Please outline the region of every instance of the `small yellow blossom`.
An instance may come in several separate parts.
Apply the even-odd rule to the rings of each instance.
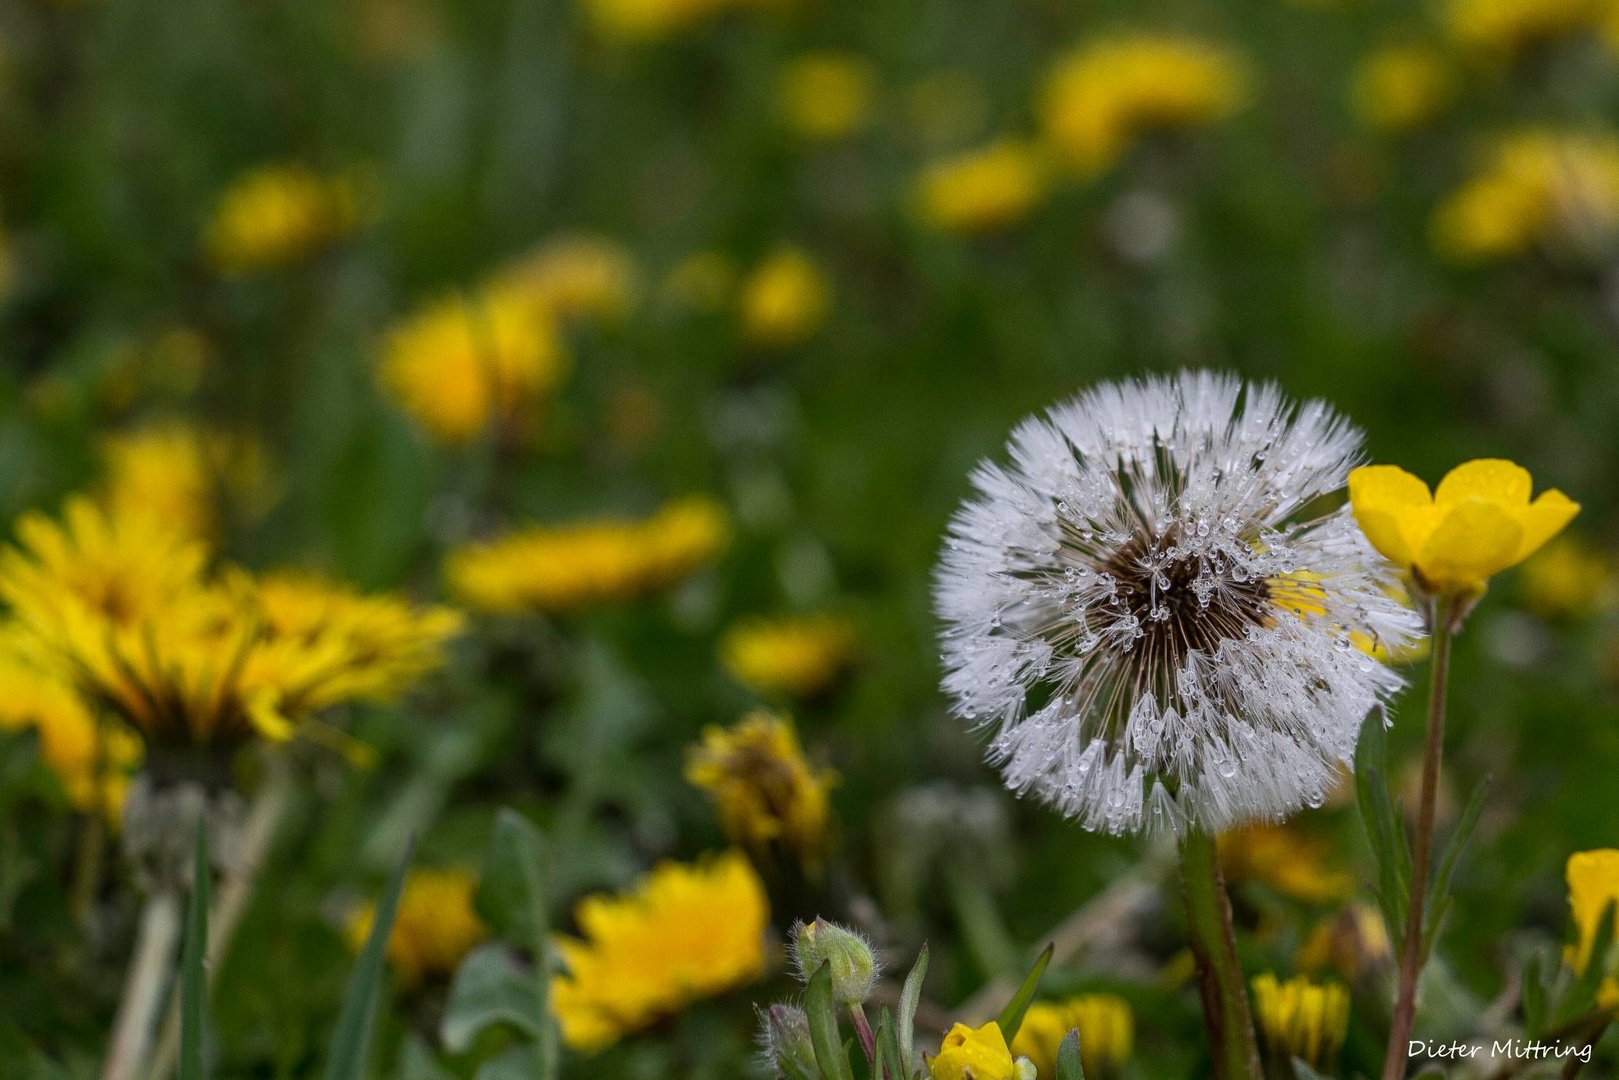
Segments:
[[[731,851],[693,864],[661,863],[629,893],[589,896],[578,905],[575,916],[581,937],[561,937],[557,944],[567,971],[551,981],[552,1002],[567,1046],[593,1054],[702,998],[718,995],[752,981],[764,971],[768,904],[762,884],[744,855]]]
[[[831,771],[815,768],[805,757],[790,721],[766,712],[754,712],[729,729],[707,727],[700,742],[688,751],[685,778],[710,796],[732,841],[759,855],[768,853],[773,845],[782,844],[813,865],[823,847],[829,815],[828,792],[836,777]]]
[[[672,585],[715,558],[729,541],[729,527],[721,506],[704,496],[674,501],[652,516],[641,520],[610,519],[557,526],[536,526],[452,551],[446,562],[446,576],[453,592],[472,608],[491,613],[562,612],[611,601],[629,599]]]
[[[1566,534],[1553,539],[1524,564],[1519,580],[1520,590],[1528,609],[1544,618],[1585,618],[1614,608],[1619,602],[1619,562],[1612,553],[1597,549],[1582,537]]]
[[[1619,236],[1619,139],[1610,134],[1528,129],[1509,134],[1490,148],[1479,172],[1439,204],[1431,223],[1432,241],[1441,255],[1459,264],[1479,264],[1524,255],[1539,247],[1579,256],[1602,254]]]
[[[1453,468],[1432,493],[1422,480],[1395,466],[1364,466],[1351,471],[1348,484],[1352,510],[1368,540],[1389,561],[1410,573],[1418,590],[1433,595],[1477,592],[1491,576],[1524,560],[1564,527],[1580,507],[1556,489],[1545,491],[1531,503],[1532,480],[1529,473],[1518,465],[1499,459],[1478,459]]]
[[[410,871],[402,891],[387,945],[387,956],[403,986],[416,986],[428,979],[449,979],[468,952],[488,937],[488,929],[476,912],[475,901],[478,885],[475,875],[460,869],[422,869]],[[346,930],[351,945],[356,950],[363,946],[372,928],[376,913],[375,905],[368,903],[353,915]]]
[[[1048,186],[1048,173],[1043,155],[1033,145],[1018,139],[1003,139],[977,150],[934,163],[925,169],[916,182],[915,198],[920,219],[931,227],[947,232],[974,233],[1003,229],[1027,218],[1044,199]]]
[[[389,334],[380,362],[381,380],[397,401],[437,439],[450,444],[469,442],[494,424],[504,433],[523,435],[531,427],[540,402],[560,385],[570,365],[553,315],[513,289],[491,289],[473,297],[451,297],[412,313]]]
[[[998,1024],[991,1021],[976,1029],[970,1028],[966,1024],[956,1023],[943,1038],[939,1052],[927,1062],[932,1080],[1014,1080],[1016,1064]]]
[[[1058,155],[1083,174],[1096,174],[1108,168],[1143,134],[1208,125],[1233,115],[1244,102],[1248,78],[1246,66],[1235,54],[1220,46],[1190,38],[1152,35],[1133,35],[1101,39],[1063,57],[1047,80],[1041,110],[1045,136]]]
[[[1372,971],[1390,966],[1393,959],[1392,947],[1381,913],[1369,905],[1357,901],[1350,904],[1332,918],[1317,925],[1299,948],[1295,961],[1299,969],[1306,974],[1317,974],[1331,969],[1353,983]]]
[[[325,174],[300,164],[277,164],[260,167],[236,179],[222,192],[204,236],[204,245],[211,264],[222,273],[235,275],[286,265],[310,256],[358,227],[367,212],[367,184],[355,173]]]
[[[865,128],[870,123],[877,76],[870,62],[856,54],[840,52],[820,52],[800,56],[783,66],[778,87],[779,110],[786,127],[794,134],[809,140],[835,140],[845,138]]]
[[[1346,872],[1332,867],[1330,846],[1321,839],[1286,824],[1257,824],[1222,834],[1219,838],[1219,852],[1222,870],[1232,880],[1257,880],[1280,894],[1304,903],[1319,904],[1342,898],[1353,889],[1353,880]]]
[[[1577,943],[1567,952],[1567,962],[1578,973],[1584,973],[1593,960],[1597,932],[1604,912],[1610,904],[1619,904],[1619,849],[1598,849],[1575,853],[1567,859],[1566,874],[1571,914],[1577,933]],[[1604,979],[1598,994],[1598,1003],[1608,1008],[1619,1008],[1619,981],[1610,975]],[[1598,963],[1606,963],[1608,958],[1601,958]]]
[[[855,661],[857,640],[853,627],[844,619],[828,616],[819,617],[746,620],[728,629],[720,643],[720,656],[724,667],[737,681],[761,693],[809,698],[828,689]]]
[[[1534,47],[1598,26],[1612,6],[1602,0],[1449,0],[1446,10],[1446,22],[1451,36],[1462,46],[1496,58],[1511,60]]]
[[[632,255],[620,245],[604,237],[584,233],[563,235],[549,240],[510,265],[495,278],[494,292],[507,291],[562,319],[592,319],[606,323],[620,320],[632,309],[638,290],[639,271]]]
[[[128,784],[129,774],[141,759],[140,741],[126,730],[99,725],[81,697],[66,683],[13,655],[0,656],[0,731],[37,731],[42,759],[61,784],[71,805],[81,811],[96,811],[116,821]]]
[[[1349,996],[1343,986],[1330,982],[1317,984],[1298,977],[1280,984],[1274,974],[1266,973],[1252,980],[1254,1014],[1266,1048],[1278,1061],[1291,1061],[1295,1056],[1317,1070],[1331,1070],[1347,1034],[1349,1014]]]
[[[1443,54],[1435,47],[1419,45],[1393,45],[1378,49],[1363,59],[1355,71],[1350,101],[1360,122],[1373,130],[1398,134],[1417,130],[1433,122],[1450,104],[1456,93],[1455,77]]]
[[[633,43],[647,42],[675,36],[722,15],[733,6],[733,0],[581,0],[582,5],[595,27],[603,36]]]
[[[1132,1011],[1126,1001],[1112,994],[1089,994],[1054,1002],[1036,1002],[1030,1005],[1011,1047],[1013,1054],[1027,1057],[1035,1064],[1040,1080],[1055,1080],[1058,1046],[1069,1031],[1078,1030],[1083,1070],[1087,1080],[1104,1080],[1118,1076],[1132,1053],[1134,1028]]]
[[[825,274],[809,256],[795,248],[783,248],[768,256],[756,266],[741,284],[740,317],[743,337],[750,344],[771,348],[787,348],[802,344],[814,336],[826,322],[831,310],[831,286]]]

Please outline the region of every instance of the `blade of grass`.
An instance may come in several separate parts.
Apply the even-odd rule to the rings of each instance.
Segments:
[[[998,1022],[1002,1034],[1009,1044],[1015,1036],[1036,993],[1041,979],[1054,954],[1054,945],[1048,944],[1042,952],[1019,988],[1000,1015]]]
[[[385,964],[387,942],[391,932],[415,843],[409,841],[379,905],[370,932],[358,958],[340,1011],[324,1076],[326,1080],[362,1080]]]

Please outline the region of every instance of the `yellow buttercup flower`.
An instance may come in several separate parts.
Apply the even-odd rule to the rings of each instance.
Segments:
[[[798,57],[784,65],[778,83],[779,108],[784,124],[794,135],[813,140],[833,140],[845,138],[863,129],[870,123],[877,76],[870,62],[857,54],[842,52],[819,52]]]
[[[646,42],[674,36],[721,15],[733,6],[733,0],[580,0],[597,30],[605,36],[631,42]]]
[[[1273,973],[1264,973],[1251,981],[1255,1018],[1267,1050],[1282,1062],[1298,1057],[1317,1070],[1331,1069],[1347,1034],[1349,1014],[1349,997],[1344,987],[1335,983],[1317,984],[1303,978],[1295,978],[1280,984]]]
[[[1004,228],[1026,219],[1044,198],[1048,187],[1048,171],[1044,157],[1033,145],[1018,139],[1002,139],[985,147],[932,164],[925,169],[915,183],[915,200],[921,221],[934,228],[949,232],[976,233]]]
[[[742,684],[762,693],[809,698],[830,688],[855,660],[857,639],[854,629],[846,620],[831,616],[747,620],[728,629],[720,642],[720,658],[727,671]]]
[[[1544,618],[1585,618],[1614,608],[1619,602],[1619,560],[1610,552],[1597,549],[1580,536],[1565,534],[1553,539],[1524,564],[1519,580],[1519,589],[1529,610]]]
[[[633,256],[618,243],[597,235],[581,233],[555,237],[514,262],[495,277],[494,292],[508,292],[536,304],[542,310],[563,319],[592,319],[603,322],[619,321],[631,310],[637,296],[639,272]]]
[[[570,365],[553,315],[517,289],[493,288],[471,297],[451,297],[427,306],[407,317],[389,334],[380,362],[381,381],[399,403],[438,440],[451,444],[468,442],[495,424],[506,434],[526,435],[541,401],[559,387]]]
[[[1132,35],[1101,39],[1062,58],[1048,78],[1040,108],[1045,136],[1058,155],[1083,174],[1097,174],[1115,163],[1138,137],[1151,132],[1204,126],[1224,119],[1236,112],[1245,100],[1248,77],[1246,66],[1234,53],[1220,46],[1190,38],[1155,35]]]
[[[976,1029],[957,1022],[943,1038],[939,1052],[927,1062],[932,1080],[1014,1080],[1016,1069],[1014,1058],[997,1023],[991,1021]]]
[[[469,952],[488,937],[488,929],[476,912],[477,878],[462,869],[421,869],[410,871],[402,891],[387,945],[387,956],[402,985],[415,986],[428,979],[448,979]],[[363,946],[372,928],[376,913],[375,903],[367,903],[351,917],[346,930],[351,945],[356,950]]]
[[[739,303],[743,337],[749,344],[773,348],[787,348],[802,344],[814,336],[826,322],[831,310],[831,285],[819,266],[803,252],[793,248],[783,248],[765,258],[742,282]]]
[[[1381,48],[1366,56],[1356,68],[1351,91],[1351,103],[1359,120],[1370,129],[1399,134],[1425,127],[1438,117],[1455,97],[1456,79],[1442,52],[1430,46],[1416,45],[1393,45]]]
[[[1481,591],[1490,576],[1524,560],[1564,527],[1580,507],[1554,488],[1531,501],[1532,481],[1529,472],[1517,465],[1500,459],[1480,459],[1455,467],[1431,494],[1425,482],[1396,466],[1363,466],[1352,471],[1347,485],[1354,514],[1371,545],[1393,564],[1408,571],[1419,591],[1430,594],[1457,594]]]
[[[326,174],[297,163],[265,165],[236,179],[222,192],[206,230],[204,244],[209,261],[219,272],[234,275],[287,265],[312,255],[358,227],[367,212],[371,197],[359,173]]]
[[[1304,903],[1319,904],[1342,898],[1353,890],[1353,881],[1349,874],[1332,866],[1330,844],[1287,824],[1258,824],[1220,834],[1218,843],[1221,868],[1230,880],[1257,880],[1280,894]]]
[[[731,728],[707,727],[700,743],[688,750],[685,774],[687,780],[710,795],[731,840],[762,856],[778,843],[813,864],[824,845],[829,813],[828,792],[836,777],[832,772],[814,767],[805,757],[790,721],[766,712],[753,712]]]
[[[78,810],[99,813],[115,821],[128,787],[130,774],[141,759],[140,741],[126,730],[99,725],[89,708],[70,685],[18,657],[0,653],[0,731],[37,731],[42,761],[58,779],[71,805]]]
[[[1432,241],[1441,255],[1455,262],[1477,264],[1525,254],[1539,247],[1578,256],[1603,254],[1619,235],[1619,139],[1610,134],[1528,129],[1501,138],[1490,149],[1479,172],[1437,207],[1431,223]]]
[[[1512,59],[1534,47],[1599,25],[1612,7],[1603,0],[1449,0],[1446,11],[1446,22],[1451,36],[1462,46],[1508,60]]]
[[[557,944],[567,971],[553,978],[550,997],[567,1046],[593,1054],[702,998],[718,995],[751,981],[764,972],[768,905],[763,886],[745,856],[732,851],[693,864],[662,863],[628,893],[589,896],[578,905],[575,916],[581,937],[559,937]]]
[[[642,520],[608,519],[567,525],[530,527],[484,543],[467,545],[449,553],[445,573],[453,592],[472,608],[491,613],[562,612],[601,603],[634,598],[674,584],[717,556],[729,540],[729,528],[723,509],[710,498],[692,497],[673,502],[651,517]]]
[[[1011,1047],[1013,1054],[1027,1057],[1035,1064],[1040,1080],[1055,1080],[1058,1046],[1069,1031],[1078,1030],[1083,1070],[1088,1080],[1104,1080],[1118,1076],[1131,1055],[1133,1046],[1133,1015],[1128,1002],[1112,994],[1089,994],[1054,1002],[1036,1002],[1030,1005]]]
[[[1619,849],[1599,849],[1572,854],[1566,862],[1566,875],[1571,913],[1577,934],[1577,942],[1566,954],[1567,963],[1578,973],[1583,974],[1593,959],[1596,935],[1605,909],[1611,904],[1619,904]],[[1598,994],[1598,1003],[1608,1008],[1619,1008],[1619,981],[1610,975],[1604,979]],[[1607,957],[1597,961],[1607,963]]]

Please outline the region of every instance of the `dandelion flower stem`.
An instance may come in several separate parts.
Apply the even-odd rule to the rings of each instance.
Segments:
[[[1414,842],[1412,874],[1406,924],[1402,941],[1397,995],[1382,1076],[1384,1080],[1397,1080],[1404,1075],[1407,1062],[1407,1047],[1414,1020],[1416,991],[1425,959],[1422,938],[1431,858],[1437,791],[1442,754],[1450,652],[1458,608],[1447,601],[1434,601],[1430,692],[1416,834]]]
[[[1256,1037],[1248,997],[1236,948],[1230,903],[1218,865],[1214,837],[1200,829],[1189,829],[1181,840],[1182,886],[1192,950],[1196,963],[1215,1080],[1258,1080],[1261,1075]]]
[[[151,894],[142,913],[128,975],[100,1080],[133,1080],[138,1077],[151,1049],[156,1020],[172,970],[181,930],[181,897],[177,888],[161,887]]]

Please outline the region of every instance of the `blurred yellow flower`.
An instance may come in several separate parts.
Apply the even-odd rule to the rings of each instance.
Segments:
[[[1445,14],[1449,33],[1462,46],[1509,61],[1531,48],[1580,31],[1597,27],[1612,8],[1605,0],[1449,0]]]
[[[1554,488],[1529,501],[1533,483],[1527,470],[1502,459],[1478,459],[1453,468],[1431,494],[1424,481],[1393,465],[1362,466],[1352,471],[1347,484],[1353,512],[1368,540],[1388,561],[1409,572],[1419,591],[1435,595],[1481,591],[1489,577],[1527,558],[1571,520],[1580,507]]]
[[[1011,1047],[1013,1054],[1028,1057],[1036,1066],[1040,1080],[1055,1080],[1058,1046],[1070,1030],[1078,1030],[1083,1070],[1087,1080],[1107,1080],[1120,1074],[1133,1049],[1133,1016],[1129,1004],[1122,998],[1109,994],[1089,994],[1054,1002],[1036,1002],[1030,1005]]]
[[[1550,541],[1524,564],[1519,580],[1520,591],[1529,610],[1544,618],[1585,618],[1612,609],[1619,600],[1619,560],[1610,552],[1597,549],[1582,537],[1566,533]]]
[[[855,662],[857,639],[854,629],[846,620],[833,616],[744,620],[728,629],[718,646],[723,667],[739,682],[761,693],[809,698],[827,689]]]
[[[581,0],[582,6],[596,28],[604,36],[630,42],[647,42],[674,36],[725,13],[734,6],[733,0]]]
[[[1432,240],[1440,255],[1457,263],[1476,264],[1522,255],[1539,246],[1575,255],[1602,255],[1619,234],[1619,139],[1608,133],[1573,133],[1530,128],[1507,135],[1491,146],[1480,171],[1438,205],[1431,223]]]
[[[831,285],[821,268],[803,252],[793,248],[782,248],[761,261],[742,282],[739,303],[743,337],[749,344],[774,348],[786,348],[802,344],[815,335],[828,319],[831,307]]]
[[[824,845],[829,814],[828,793],[836,774],[813,766],[804,755],[790,721],[763,711],[750,714],[731,728],[705,727],[701,742],[687,750],[685,779],[711,796],[729,838],[761,857],[777,843],[791,850],[807,863],[815,863]]]
[[[510,288],[496,288],[471,297],[456,296],[436,302],[409,315],[387,337],[380,364],[381,381],[401,406],[441,442],[465,443],[496,424],[503,435],[526,435],[541,401],[557,389],[567,373],[570,364],[552,314]]]
[[[729,852],[689,864],[663,862],[630,891],[614,895],[594,895],[583,900],[574,912],[581,938],[561,937],[557,943],[567,971],[552,980],[551,997],[567,1045],[588,1054],[597,1052],[700,999],[721,994],[756,979],[764,971],[768,905],[763,886],[746,858],[738,852]]]
[[[116,822],[128,786],[129,775],[142,758],[139,740],[127,730],[98,725],[94,716],[73,687],[18,657],[0,653],[0,731],[34,730],[38,733],[41,759],[58,779],[71,805],[80,811],[96,812]]]
[[[236,275],[290,264],[317,252],[335,240],[354,231],[369,212],[368,203],[374,199],[366,181],[355,171],[328,175],[296,162],[262,166],[237,178],[221,193],[204,236],[204,247],[211,265],[222,274]]]
[[[1597,932],[1604,912],[1610,904],[1619,904],[1619,849],[1598,849],[1571,854],[1565,866],[1571,914],[1578,940],[1566,953],[1566,961],[1578,973],[1583,974],[1593,959]],[[1598,1003],[1607,1008],[1619,1008],[1619,981],[1610,975],[1604,979],[1598,994]],[[1607,963],[1609,958],[1603,957],[1598,963]]]
[[[1299,969],[1306,974],[1317,974],[1331,969],[1353,983],[1372,971],[1390,966],[1393,960],[1392,946],[1381,913],[1369,905],[1358,901],[1351,903],[1335,916],[1317,925],[1299,948],[1295,961]]]
[[[232,496],[233,503],[252,515],[267,509],[273,492],[267,448],[251,436],[204,429],[185,422],[171,421],[106,437],[101,448],[106,473],[100,496],[116,515],[152,514],[172,527],[203,538],[213,534],[218,523],[220,495]]]
[[[1357,117],[1363,125],[1374,130],[1398,134],[1410,132],[1429,125],[1449,106],[1456,93],[1455,77],[1443,53],[1432,46],[1406,44],[1381,47],[1363,58],[1355,70],[1351,90],[1351,104]]]
[[[1218,842],[1222,871],[1231,880],[1257,880],[1283,896],[1308,904],[1319,904],[1342,898],[1353,890],[1353,879],[1345,872],[1332,867],[1330,844],[1288,824],[1257,824],[1220,834]]]
[[[1031,143],[1015,139],[1002,139],[982,148],[928,165],[914,184],[918,214],[924,223],[942,231],[968,233],[991,231],[1014,225],[1028,217],[1044,198],[1048,187],[1048,169],[1043,155]]]
[[[561,235],[543,243],[495,276],[494,290],[498,295],[507,291],[562,319],[591,319],[609,323],[623,318],[631,309],[637,296],[639,271],[633,256],[622,246],[602,236],[582,233]]]
[[[723,509],[711,499],[699,496],[673,501],[657,513],[643,520],[609,519],[564,525],[528,527],[487,542],[466,545],[451,552],[446,560],[446,576],[452,591],[473,609],[494,613],[561,612],[601,603],[634,598],[675,583],[718,556],[729,540],[729,527]]]
[[[957,1022],[943,1038],[939,1052],[927,1062],[932,1080],[1014,1080],[1016,1064],[999,1026],[994,1020],[976,1029]]]
[[[1156,35],[1129,35],[1101,39],[1062,57],[1048,78],[1040,109],[1045,136],[1056,154],[1083,174],[1101,173],[1121,157],[1137,137],[1150,132],[1190,128],[1214,123],[1235,113],[1244,102],[1248,80],[1247,66],[1236,54],[1220,46],[1190,38]]]
[[[387,945],[387,955],[401,984],[413,988],[428,979],[446,979],[453,974],[465,955],[489,936],[487,928],[475,910],[478,883],[473,874],[461,869],[422,869],[410,871],[402,891]],[[362,947],[374,924],[376,905],[370,902],[354,913],[347,926],[347,937],[355,951]]]
[[[779,111],[788,130],[802,138],[814,140],[833,140],[845,138],[865,128],[870,123],[876,88],[876,73],[871,63],[856,53],[828,51],[806,54],[783,65],[778,84]]]
[[[1316,1070],[1331,1070],[1347,1034],[1349,1014],[1349,998],[1344,986],[1329,982],[1317,984],[1303,978],[1295,978],[1280,984],[1274,974],[1268,972],[1252,979],[1254,1013],[1265,1047],[1276,1059],[1285,1062],[1297,1057]]]

